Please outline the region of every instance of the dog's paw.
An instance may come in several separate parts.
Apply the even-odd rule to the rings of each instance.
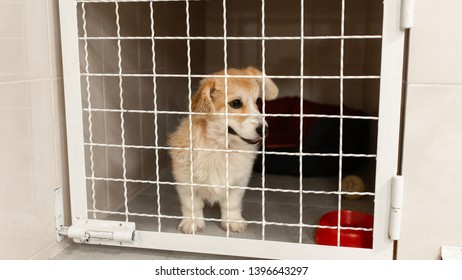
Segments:
[[[192,219],[183,219],[180,223],[178,227],[178,229],[184,233],[189,234],[201,232],[204,228],[205,227],[205,223],[204,220],[199,220],[195,219],[194,222],[194,226]]]
[[[240,220],[242,221],[234,222],[222,222],[221,225],[224,230],[227,230],[229,224],[229,230],[235,232],[240,233],[242,233],[246,230],[247,226],[245,220]]]

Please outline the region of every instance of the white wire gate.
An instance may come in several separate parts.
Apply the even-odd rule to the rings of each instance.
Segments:
[[[60,0],[60,13],[64,70],[72,215],[72,225],[68,233],[76,242],[169,250],[268,258],[345,259],[349,258],[392,259],[393,243],[388,236],[391,182],[397,171],[404,33],[400,26],[400,0],[385,0],[381,5],[380,34],[364,34],[351,32],[348,28],[348,0],[333,0],[337,5],[337,34],[322,34],[306,24],[306,11],[314,6],[307,0],[293,1],[299,8],[293,16],[299,19],[297,34],[272,33],[268,28],[267,9],[270,1],[258,1],[258,30],[250,36],[240,34],[235,30],[245,30],[246,26],[231,27],[234,9],[230,9],[231,0],[215,1],[161,0],[131,1]],[[182,235],[176,228],[182,217],[173,179],[169,173],[170,166],[167,151],[185,149],[167,146],[166,139],[178,124],[178,118],[190,118],[197,113],[191,111],[191,100],[198,80],[211,77],[228,79],[227,69],[222,76],[205,73],[208,56],[219,52],[221,70],[235,65],[234,43],[257,42],[258,60],[262,76],[246,76],[241,78],[271,78],[278,84],[295,83],[298,89],[297,113],[270,112],[263,101],[262,116],[267,120],[281,118],[298,120],[298,147],[293,151],[272,150],[264,145],[256,152],[261,169],[248,186],[191,183],[197,187],[234,188],[245,189],[252,200],[243,212],[249,226],[247,235],[231,233],[229,229]],[[341,218],[332,226],[318,225],[319,217],[312,214],[308,204],[324,196],[334,200],[331,209],[322,205],[317,211],[342,210],[356,207],[354,202],[345,201],[342,180],[346,173],[343,166],[348,158],[363,158],[369,161],[368,168],[373,173],[371,186],[364,192],[355,193],[371,203],[369,211],[374,217],[373,227],[341,226]],[[307,137],[304,133],[304,123],[313,118],[338,120],[338,151],[306,151],[303,145]],[[369,80],[378,84],[377,109],[363,114],[352,114],[345,109],[351,84],[361,80],[363,89]],[[305,97],[315,81],[327,81],[334,83],[338,110],[334,113],[314,113],[305,108]],[[349,151],[344,146],[344,123],[351,120],[372,123],[377,130],[363,137],[372,137],[375,144],[371,150],[361,153]],[[271,72],[273,63],[269,55],[271,43],[296,42],[297,73]],[[320,181],[306,179],[305,158],[332,158],[336,160],[337,174],[329,179],[334,188],[319,188]],[[367,71],[368,56],[363,53],[362,71],[350,71],[348,59],[352,42],[376,43],[379,47],[378,72]],[[291,156],[298,162],[295,188],[283,187],[286,177],[276,182],[268,165],[272,157]],[[197,15],[203,12],[195,3],[215,2],[221,8],[219,32],[197,33]],[[328,57],[335,60],[333,70],[315,72],[308,63],[316,64],[316,57],[306,50],[314,50],[313,42],[334,42],[334,53]],[[341,230],[373,232],[373,248],[352,248],[340,245]],[[337,246],[314,245],[314,232],[320,228],[331,228],[337,232]],[[297,216],[289,219],[274,218],[271,207],[289,196],[294,198],[290,205]],[[244,153],[249,151],[203,148],[194,151],[225,153],[227,163],[229,153]],[[222,221],[212,213],[203,219],[212,225]],[[166,18],[172,18],[173,27],[159,27]],[[197,46],[208,49],[200,55],[200,63],[196,58]],[[186,84],[180,98],[175,95],[180,83]],[[147,192],[150,198],[144,205],[138,197]],[[243,57],[238,57],[242,67],[252,64]],[[220,48],[210,48],[217,42]],[[177,3],[170,7],[162,4]]]

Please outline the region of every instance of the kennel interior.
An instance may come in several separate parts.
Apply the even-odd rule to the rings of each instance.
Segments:
[[[381,69],[383,0],[242,0],[168,1],[76,1],[80,71],[86,187],[88,217],[94,219],[136,222],[136,230],[181,234],[177,229],[181,214],[170,165],[167,143],[168,136],[189,113],[189,98],[197,89],[199,81],[207,75],[225,68],[242,68],[253,66],[260,69],[277,84],[280,93],[277,100],[265,103],[265,118],[269,125],[269,133],[256,162],[253,175],[244,198],[243,216],[248,222],[247,230],[240,234],[227,232],[220,227],[220,211],[218,207],[205,207],[204,212],[206,220],[205,230],[196,235],[309,244],[315,244],[315,232],[321,215],[334,210],[355,210],[374,215],[374,210]],[[360,176],[367,186],[358,199],[347,199],[342,191],[342,179],[350,175]],[[357,227],[360,232],[373,229]]]

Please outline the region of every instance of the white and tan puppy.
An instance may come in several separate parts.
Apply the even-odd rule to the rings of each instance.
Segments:
[[[225,78],[219,77],[204,78],[201,82],[198,90],[192,98],[192,111],[206,114],[192,115],[192,146],[190,142],[190,117],[184,118],[176,131],[170,135],[169,146],[183,149],[170,150],[174,178],[178,184],[177,189],[180,199],[183,218],[179,225],[179,230],[185,233],[199,232],[205,227],[203,208],[206,202],[212,204],[219,203],[221,210],[222,228],[237,232],[243,232],[246,228],[246,223],[242,216],[242,201],[245,190],[238,188],[226,188],[226,182],[230,186],[246,187],[250,178],[254,161],[256,157],[256,153],[236,152],[228,152],[228,173],[226,169],[226,134],[228,132],[228,150],[256,151],[262,137],[263,128],[266,124],[260,114],[257,103],[261,100],[263,92],[261,85],[265,84],[265,100],[276,99],[278,92],[278,88],[270,78],[257,78],[231,77],[235,76],[261,76],[261,72],[254,68],[250,67],[244,69],[228,69],[227,88],[225,90]],[[192,151],[192,168],[190,150],[191,146],[195,149],[208,149],[204,151]],[[194,185],[191,189],[191,170],[192,169]],[[226,107],[228,111],[228,123],[225,115]],[[222,71],[212,75],[225,75]],[[212,148],[220,151],[207,151]],[[213,185],[217,187],[201,186],[202,185]]]

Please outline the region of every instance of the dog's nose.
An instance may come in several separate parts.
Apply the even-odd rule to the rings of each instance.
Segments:
[[[256,130],[257,134],[261,137],[263,136],[263,126],[261,125],[257,127]],[[268,129],[269,128],[265,127],[265,133],[267,134]]]

